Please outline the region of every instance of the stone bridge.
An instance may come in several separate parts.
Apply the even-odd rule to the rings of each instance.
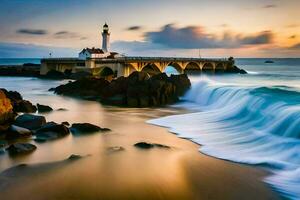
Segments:
[[[72,72],[85,71],[89,71],[95,75],[99,75],[106,68],[110,69],[118,76],[129,76],[132,72],[137,71],[144,71],[150,74],[154,74],[158,73],[165,72],[167,67],[172,66],[179,74],[186,73],[196,73],[194,72],[203,73],[211,73],[224,72],[233,68],[234,63],[233,59],[214,59],[192,58],[164,57],[118,57],[120,58],[106,59],[91,59],[83,60],[72,58],[57,58],[43,59],[42,62],[41,75],[46,74],[48,71],[53,70],[64,72],[67,70],[71,70]]]

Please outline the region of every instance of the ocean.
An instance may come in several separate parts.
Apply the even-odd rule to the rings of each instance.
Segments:
[[[180,137],[188,139],[201,145],[199,151],[203,153],[214,157],[239,163],[259,166],[271,172],[264,181],[288,199],[300,199],[300,84],[300,59],[272,59],[274,63],[265,64],[265,59],[238,59],[236,65],[250,72],[246,75],[201,76],[191,77],[192,87],[182,99],[182,103],[175,106],[191,109],[193,113],[165,117],[148,121],[149,123],[161,126],[168,127],[170,131],[176,134]]]
[[[247,75],[190,76],[192,87],[174,107],[191,110],[188,114],[173,115],[148,121],[148,123],[166,127],[180,137],[188,139],[201,145],[200,152],[217,158],[261,167],[271,172],[263,181],[282,195],[289,199],[300,199],[300,78],[300,59],[272,59],[274,63],[265,64],[266,59],[236,59],[236,65],[248,71]],[[35,78],[0,77],[0,86],[12,90],[17,90],[23,94],[25,98],[50,105],[63,105],[75,113],[72,109],[80,109],[83,104],[70,98],[59,97],[48,93],[47,89],[62,82],[41,81]],[[8,64],[39,63],[40,59],[0,59],[0,65]],[[101,109],[95,104],[91,111],[97,110],[96,116],[100,117]],[[7,166],[11,164],[8,158],[2,157],[2,163],[7,162]],[[89,116],[93,121],[95,116],[88,113],[85,117]],[[46,153],[36,159],[45,158]],[[81,116],[83,112],[75,116]]]

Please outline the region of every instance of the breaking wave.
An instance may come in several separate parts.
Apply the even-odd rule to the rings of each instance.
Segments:
[[[261,87],[242,87],[225,85],[219,84],[208,79],[205,79],[193,84],[191,89],[183,98],[184,102],[181,106],[191,107],[196,109],[194,113],[164,117],[158,119],[150,120],[149,123],[161,126],[168,127],[170,131],[177,134],[181,137],[189,139],[201,145],[200,151],[206,154],[223,159],[241,163],[244,163],[262,166],[271,171],[272,175],[263,180],[287,198],[294,199],[300,199],[300,97],[300,93],[286,86]]]

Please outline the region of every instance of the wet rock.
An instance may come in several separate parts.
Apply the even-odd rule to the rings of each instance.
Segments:
[[[22,101],[17,101],[14,106],[14,110],[15,112],[30,113],[35,113],[37,111],[37,107],[33,105],[30,101],[24,100],[20,100]]]
[[[2,148],[8,145],[7,141],[3,140],[0,140],[0,148]]]
[[[19,93],[15,91],[8,91],[4,89],[1,89],[10,100],[13,108],[13,110],[15,113],[19,112],[28,113],[32,113],[36,112],[37,108],[30,102],[26,100],[24,100],[20,94],[21,93]]]
[[[170,147],[165,145],[153,143],[141,142],[134,144],[135,147],[143,149],[150,149],[155,147],[162,148],[170,148]]]
[[[0,124],[6,124],[6,123],[14,118],[13,111],[13,107],[11,102],[9,98],[6,96],[5,91],[0,89]],[[5,127],[1,127],[4,128],[5,130]]]
[[[173,103],[179,100],[179,96],[181,96],[189,89],[191,85],[190,81],[186,75],[173,75],[169,77],[164,73],[158,74],[151,77],[146,72],[134,72],[128,77],[120,77],[117,79],[109,82],[104,79],[88,78],[81,79],[55,88],[55,93],[63,95],[74,96],[86,99],[94,100],[98,100],[106,104],[122,106],[137,107],[145,107],[160,106]]]
[[[82,158],[82,156],[74,154],[73,154],[67,159],[72,161],[74,160],[77,160]]]
[[[98,126],[88,123],[76,123],[72,124],[72,125],[70,129],[73,134],[79,134],[90,133],[94,133],[100,131],[102,132],[109,131],[111,130],[107,128],[102,128]]]
[[[35,140],[35,141],[40,142],[44,142],[57,139],[65,136],[69,134],[70,133],[68,128],[64,125],[62,124],[58,124],[54,122],[48,122],[40,128],[34,133],[36,137]]]
[[[20,138],[29,137],[32,135],[32,132],[28,129],[14,125],[11,125],[6,134],[6,139],[16,139]]]
[[[47,74],[43,76],[40,76],[40,78],[51,79],[53,79],[58,80],[67,78],[67,77],[64,73],[54,70],[49,70],[51,71],[47,72]]]
[[[64,108],[61,108],[57,109],[57,111],[68,111],[68,110]]]
[[[60,123],[66,126],[70,126],[69,122],[65,122],[67,121]]]
[[[82,72],[77,72],[70,75],[70,79],[77,80],[79,80],[85,78],[91,78],[92,76],[93,75],[89,72],[81,71]]]
[[[27,143],[16,143],[18,144],[13,144],[9,146],[6,150],[7,151],[11,154],[15,155],[20,154],[27,154],[32,152],[36,150],[37,147],[34,145]]]
[[[54,111],[53,110],[50,106],[45,105],[37,104],[37,109],[39,113],[48,112]]]
[[[40,128],[47,123],[45,117],[36,115],[28,114],[24,114],[17,117],[14,123],[14,125],[25,128],[31,130],[35,130]]]

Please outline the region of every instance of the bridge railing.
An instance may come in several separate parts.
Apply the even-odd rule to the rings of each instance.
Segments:
[[[216,61],[221,62],[228,61],[228,59],[224,58],[219,59],[209,58],[196,58],[178,57],[119,57],[121,58],[117,58],[117,60],[128,61],[142,61],[140,60],[149,61],[202,61],[206,62]]]

